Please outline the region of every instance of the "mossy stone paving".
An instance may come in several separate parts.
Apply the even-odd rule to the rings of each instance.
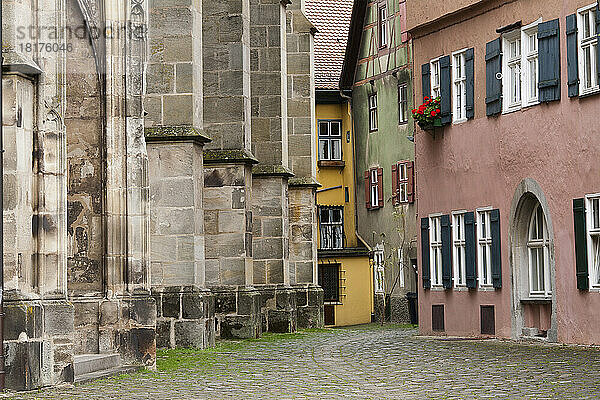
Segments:
[[[119,376],[73,387],[52,389],[10,397],[16,399],[77,399],[94,400],[98,399],[157,400],[187,399],[455,399],[600,399],[600,349],[566,346],[556,346],[495,341],[447,341],[417,337],[417,330],[410,327],[369,325],[349,328],[317,330],[285,335],[266,334],[262,339],[233,342],[220,342],[215,349],[160,351],[158,361],[158,371]]]

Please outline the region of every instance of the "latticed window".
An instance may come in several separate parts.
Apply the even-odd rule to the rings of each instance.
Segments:
[[[594,4],[578,11],[579,58],[580,74],[580,93],[585,94],[594,91],[598,89],[597,61],[598,43],[596,28],[596,5]]]
[[[439,58],[430,62],[431,78],[431,98],[438,98],[441,94],[440,62]]]
[[[455,122],[458,122],[466,120],[466,61],[465,56],[466,50],[453,55],[453,90],[454,110],[453,117]]]
[[[487,210],[483,211],[478,211],[477,216],[477,228],[478,250],[478,277],[480,286],[488,286],[492,285],[491,266],[491,248],[492,244],[491,225],[490,216],[491,218],[491,211]]]
[[[378,10],[378,14],[379,36],[379,48],[387,47],[388,41],[387,16],[387,7],[386,3],[384,3],[379,5]]]
[[[343,207],[320,207],[319,211],[320,221],[320,227],[321,249],[343,249]]]
[[[453,215],[453,222],[452,226],[453,234],[453,255],[454,277],[454,282],[455,286],[466,286],[466,274],[465,251],[465,228],[464,213],[457,213]]]
[[[369,118],[369,130],[372,131],[376,131],[378,128],[378,120],[377,99],[377,95],[375,92],[374,94],[368,96]]]
[[[321,120],[319,123],[319,159],[324,161],[329,160],[338,161],[342,160],[342,146],[341,121],[337,120]]]
[[[527,245],[529,253],[529,287],[531,296],[550,296],[552,292],[549,259],[549,241],[546,223],[542,207],[538,203],[532,214],[529,226],[528,239]]]
[[[398,100],[399,124],[403,124],[408,122],[408,86],[405,82],[398,85]]]
[[[442,248],[441,225],[441,216],[430,217],[430,250],[431,286],[438,286],[442,285]]]
[[[319,270],[318,283],[322,288],[324,292],[324,302],[339,302],[340,298],[340,268],[339,264],[319,264]]]
[[[588,215],[586,219],[587,221],[588,243],[588,263],[590,271],[590,286],[596,288],[600,287],[600,196],[596,196],[594,197],[589,197],[587,201],[588,203],[586,208]]]

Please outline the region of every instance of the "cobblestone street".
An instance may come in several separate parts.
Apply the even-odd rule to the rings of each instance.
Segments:
[[[291,335],[267,335],[258,341],[225,342],[210,350],[173,351],[159,356],[159,371],[120,376],[73,387],[55,389],[12,397],[16,399],[86,399],[150,399],[154,400],[173,399],[337,399],[342,398],[367,399],[596,399],[600,397],[600,351],[596,349],[491,341],[460,341],[438,340],[417,337],[414,328],[367,326],[317,331]]]

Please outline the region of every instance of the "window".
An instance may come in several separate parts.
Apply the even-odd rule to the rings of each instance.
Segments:
[[[342,152],[341,147],[342,143],[341,128],[341,121],[335,120],[329,121],[325,120],[321,120],[318,125],[319,129],[319,160],[329,160],[342,161]]]
[[[522,43],[524,44],[522,64],[524,66],[521,74],[522,80],[522,88],[521,90],[524,95],[523,102],[523,106],[532,105],[538,103],[538,49],[537,22],[534,27],[524,28],[522,32]]]
[[[591,5],[578,11],[578,34],[579,56],[580,94],[587,94],[598,90],[599,86],[596,61],[597,60],[598,44],[595,19],[596,17],[596,4]]]
[[[509,33],[504,36],[503,67],[503,73],[504,103],[504,111],[507,112],[513,111],[521,108],[522,99],[521,98],[521,89],[522,85],[521,78],[521,41],[520,30]]]
[[[404,124],[408,122],[408,104],[407,85],[406,83],[402,83],[398,85],[398,101],[399,109],[398,107],[399,117],[399,124]]]
[[[478,251],[478,274],[479,286],[488,286],[492,285],[491,268],[491,247],[492,243],[490,218],[491,214],[490,210],[477,211],[477,229]]]
[[[466,65],[465,54],[466,50],[461,51],[453,54],[452,71],[452,76],[453,84],[452,88],[454,109],[453,116],[454,122],[461,122],[466,120]]]
[[[414,202],[414,181],[413,177],[414,169],[414,165],[413,161],[401,161],[392,166],[392,177],[393,203],[394,205],[410,203]]]
[[[369,130],[372,132],[377,130],[378,128],[378,121],[377,98],[377,93],[376,93],[369,95],[368,99],[369,115]]]
[[[379,37],[379,47],[382,48],[387,46],[388,37],[387,26],[387,5],[384,3],[379,5],[378,12]]]
[[[373,261],[374,267],[374,288],[376,293],[384,293],[384,251],[381,249],[376,249],[374,253],[374,257]]]
[[[453,216],[452,226],[453,234],[453,259],[454,279],[454,283],[456,287],[466,286],[466,275],[465,252],[465,228],[464,213],[455,213]]]
[[[588,238],[588,264],[590,269],[589,273],[590,287],[595,288],[600,288],[600,195],[587,196],[586,215]]]
[[[324,292],[324,302],[340,302],[340,264],[320,264],[319,267],[318,283],[322,288]]]
[[[439,58],[430,61],[431,81],[431,97],[436,98],[441,95],[440,80],[440,65]]]
[[[319,207],[320,223],[320,229],[321,249],[343,249],[343,207]]]
[[[441,227],[441,216],[436,216],[434,217],[430,217],[430,250],[431,286],[442,286],[442,250]]]
[[[529,225],[527,246],[529,255],[529,290],[531,296],[541,296],[550,297],[552,292],[549,259],[549,241],[546,223],[542,207],[538,203],[533,211]]]
[[[379,183],[377,169],[371,169],[370,172],[370,185],[371,197],[370,195],[371,201],[371,208],[375,208],[379,207]]]
[[[400,248],[397,250],[398,256],[398,264],[399,268],[398,277],[398,283],[401,288],[405,287],[404,266],[404,261],[403,250],[404,249]]]

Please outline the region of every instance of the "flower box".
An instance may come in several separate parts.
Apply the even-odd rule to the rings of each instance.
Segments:
[[[435,118],[433,121],[429,122],[424,122],[418,121],[418,124],[421,129],[427,131],[432,131],[437,127],[442,127],[443,125],[441,121],[441,118]]]
[[[441,97],[433,98],[426,97],[424,98],[425,102],[416,109],[412,110],[412,114],[414,119],[418,124],[420,128],[426,131],[434,131],[436,127],[442,127],[443,125],[440,116],[441,112],[440,107]]]

